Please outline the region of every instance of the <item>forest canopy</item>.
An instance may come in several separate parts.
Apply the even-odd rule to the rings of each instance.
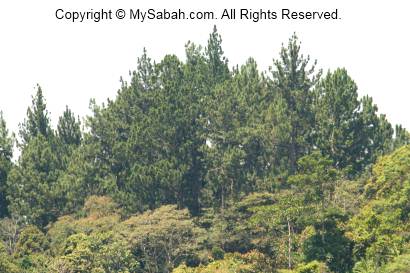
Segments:
[[[10,132],[0,111],[0,272],[109,273],[113,272],[182,273],[232,272],[251,273],[348,273],[407,273],[410,262],[410,134],[400,125],[392,125],[370,96],[359,96],[357,85],[344,67],[323,72],[309,56],[302,54],[301,43],[295,34],[281,47],[268,71],[259,71],[256,61],[250,58],[242,65],[231,68],[222,47],[222,39],[215,26],[205,47],[191,42],[186,43],[184,61],[171,53],[158,62],[152,61],[146,49],[137,60],[137,69],[131,72],[129,81],[122,79],[116,97],[100,105],[91,99],[92,114],[82,120],[67,106],[54,129],[42,89],[39,84],[18,132]],[[17,148],[19,156],[12,158]]]

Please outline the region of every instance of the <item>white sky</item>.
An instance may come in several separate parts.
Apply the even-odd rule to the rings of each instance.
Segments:
[[[166,54],[171,53],[183,58],[185,43],[189,40],[204,46],[215,23],[223,37],[223,47],[231,66],[244,63],[249,56],[255,57],[261,70],[266,70],[278,53],[282,42],[286,42],[294,31],[302,42],[302,51],[318,61],[318,67],[326,70],[344,66],[359,86],[360,95],[368,94],[373,97],[381,112],[386,113],[391,122],[403,124],[406,128],[410,128],[409,85],[410,44],[409,31],[410,21],[408,1],[308,1],[237,1],[227,2],[210,0],[202,1],[157,1],[65,1],[0,0],[0,106],[11,129],[16,132],[19,122],[23,121],[37,82],[43,88],[54,125],[67,104],[77,114],[83,116],[89,113],[88,107],[90,98],[96,98],[99,103],[109,97],[114,98],[120,85],[119,80],[120,76],[128,79],[128,71],[136,68],[136,59],[141,53],[144,46],[148,49],[148,53],[154,60],[159,60]],[[312,10],[338,9],[343,20],[331,21],[287,21],[275,20],[256,23],[244,21],[188,21],[139,23],[135,21],[112,21],[96,23],[72,23],[56,20],[54,15],[57,8],[81,10],[108,8],[118,9],[157,8],[206,9],[218,12],[225,8],[268,8],[279,11],[282,7],[301,11]]]

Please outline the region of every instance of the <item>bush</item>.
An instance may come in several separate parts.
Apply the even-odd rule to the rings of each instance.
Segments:
[[[211,251],[212,256],[214,260],[220,260],[224,259],[224,254],[225,254],[223,250],[219,247],[213,247]]]
[[[316,261],[312,261],[307,264],[297,266],[296,273],[330,273],[330,271],[326,265],[325,263],[320,262]]]

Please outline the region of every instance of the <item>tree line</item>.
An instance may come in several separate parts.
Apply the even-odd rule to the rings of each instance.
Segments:
[[[344,67],[323,73],[311,59],[301,53],[301,44],[295,34],[283,46],[268,72],[259,72],[255,59],[249,58],[243,65],[230,68],[222,47],[222,40],[215,26],[205,47],[188,42],[185,47],[185,59],[181,60],[174,55],[167,55],[158,63],[152,60],[145,49],[128,81],[122,80],[116,97],[100,105],[91,99],[92,114],[82,121],[67,107],[58,120],[57,128],[52,128],[42,89],[39,85],[17,136],[8,131],[4,118],[0,115],[0,214],[1,222],[0,269],[14,272],[172,272],[212,272],[212,266],[242,266],[246,272],[274,272],[281,268],[303,272],[367,272],[378,269],[401,255],[406,242],[401,235],[391,238],[383,232],[368,235],[379,227],[363,226],[370,214],[378,215],[376,207],[394,206],[397,193],[402,196],[394,211],[402,215],[392,220],[381,219],[378,223],[391,224],[392,235],[397,234],[398,220],[408,224],[406,212],[409,206],[403,185],[375,202],[384,187],[375,182],[385,167],[380,160],[387,160],[390,153],[410,142],[410,134],[400,125],[392,125],[378,109],[370,96],[359,97],[357,86]],[[398,249],[394,256],[382,249],[383,242]],[[87,264],[78,263],[84,249],[88,249]],[[15,143],[20,152],[18,159],[13,162],[13,148]],[[391,164],[395,169],[406,163],[407,158],[403,155],[404,160]],[[108,264],[105,256],[115,260],[117,264]],[[372,166],[378,160],[379,171]],[[168,235],[173,225],[175,234]],[[371,270],[364,271],[365,262]],[[157,224],[147,225],[144,220]]]

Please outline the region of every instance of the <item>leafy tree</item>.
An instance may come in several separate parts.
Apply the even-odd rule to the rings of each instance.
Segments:
[[[262,243],[265,240],[264,237],[270,238],[270,241],[274,240],[272,253],[265,253],[272,255],[273,252],[275,256],[275,267],[292,269],[301,259],[296,251],[298,247],[299,241],[298,234],[305,228],[306,224],[304,216],[311,209],[308,204],[304,204],[301,196],[292,191],[282,191],[274,195],[275,202],[272,204],[264,204],[254,207],[252,210],[254,214],[249,218],[250,225],[256,230],[262,230],[264,235],[259,236],[258,244]]]
[[[409,199],[410,185],[408,181],[407,169],[409,168],[409,158],[410,151],[408,146],[404,146],[391,154],[380,158],[376,165],[373,168],[372,177],[367,181],[363,197],[367,201],[361,209],[359,213],[350,219],[349,224],[349,237],[355,242],[354,253],[357,260],[361,260],[360,267],[366,265],[371,265],[376,271],[403,251],[405,241],[407,236],[403,235],[408,228],[409,222]]]
[[[90,235],[82,233],[75,234],[69,237],[65,242],[64,251],[64,255],[58,257],[51,263],[50,270],[61,272],[76,272],[80,273],[93,272],[102,272],[106,273],[113,272],[140,272],[138,269],[139,265],[128,248],[122,243],[113,241],[113,237],[112,233],[101,233],[97,232]]]
[[[338,226],[341,222],[345,221],[345,217],[337,212],[331,212],[326,214],[323,223],[319,222],[315,224],[315,233],[303,242],[303,252],[307,261],[311,261],[316,260],[326,262],[327,265],[332,272],[350,272],[353,266],[352,255],[352,243],[348,238],[344,236],[344,231]]]
[[[15,255],[18,257],[23,257],[35,253],[40,253],[44,251],[47,247],[48,243],[45,236],[36,226],[28,225],[22,229],[19,235],[18,242],[17,240]]]
[[[0,220],[0,241],[3,242],[4,246],[8,253],[10,255],[14,253],[19,236],[20,231],[24,223],[22,223],[22,219],[17,218],[13,217],[15,218],[4,218]]]
[[[67,215],[59,217],[57,221],[51,224],[48,228],[47,236],[50,238],[50,251],[55,256],[64,255],[64,243],[72,234],[82,234],[89,235],[95,233],[108,233],[112,231],[114,227],[120,223],[122,211],[114,201],[110,197],[102,196],[89,196],[85,202],[84,207],[77,211],[76,212],[77,215]],[[117,241],[114,241],[110,239],[113,243]]]
[[[139,265],[125,240],[121,240],[115,235],[116,227],[120,224],[121,218],[121,210],[118,206],[111,198],[104,196],[90,196],[86,201],[83,208],[75,215],[68,215],[60,217],[57,221],[50,226],[46,236],[50,239],[50,251],[55,258],[50,262],[50,270],[62,272],[139,272]]]
[[[252,251],[245,254],[240,254],[236,253],[227,255],[224,259],[214,261],[206,265],[202,265],[198,267],[194,268],[187,267],[186,265],[182,265],[176,268],[171,272],[176,273],[209,273],[216,272],[225,273],[232,272],[255,273],[269,273],[274,272],[270,266],[265,261],[266,258],[263,254],[256,251]]]
[[[19,271],[19,270],[16,264],[14,264],[12,257],[7,253],[6,248],[0,240],[0,272],[14,273],[18,273]]]
[[[290,183],[296,187],[296,192],[303,195],[303,203],[306,208],[311,204],[310,217],[315,227],[316,233],[305,241],[305,254],[307,261],[317,260],[326,262],[332,271],[339,272],[343,272],[350,270],[351,264],[349,260],[342,260],[342,258],[350,254],[350,243],[336,227],[334,217],[329,219],[327,215],[333,200],[335,189],[335,183],[338,178],[338,172],[332,165],[332,160],[327,157],[323,156],[317,150],[311,154],[303,157],[298,162],[298,173],[289,178]],[[333,244],[339,246],[339,248],[329,246]]]
[[[227,252],[236,252],[245,253],[255,249],[275,259],[276,254],[272,249],[270,237],[271,230],[266,230],[262,227],[257,227],[252,220],[256,216],[258,207],[271,206],[274,201],[272,194],[266,193],[254,193],[245,197],[234,205],[228,208],[220,214],[213,216],[212,223],[210,230],[210,242],[212,246],[220,247]]]
[[[48,272],[47,268],[49,260],[49,257],[45,253],[48,247],[48,242],[45,236],[36,226],[28,225],[21,230],[16,246],[16,250],[14,254],[16,261],[22,272],[35,272],[44,273]]]
[[[77,215],[70,215],[61,217],[51,225],[47,234],[50,239],[50,251],[56,258],[51,262],[52,269],[61,268],[70,272],[94,272],[91,270],[101,270],[97,272],[167,272],[180,262],[189,262],[198,248],[203,233],[202,229],[195,226],[187,210],[176,210],[175,206],[167,206],[122,220],[121,216],[122,212],[118,206],[111,198],[104,196],[91,196],[87,200],[82,210]]]
[[[187,210],[176,210],[176,206],[164,206],[154,211],[149,211],[137,216],[134,216],[121,223],[118,230],[118,235],[130,242],[131,248],[133,253],[137,253],[138,259],[142,263],[143,272],[170,272],[173,268],[190,259],[195,250],[199,248],[200,239],[203,235],[203,230],[195,226],[193,222],[190,218]]]

